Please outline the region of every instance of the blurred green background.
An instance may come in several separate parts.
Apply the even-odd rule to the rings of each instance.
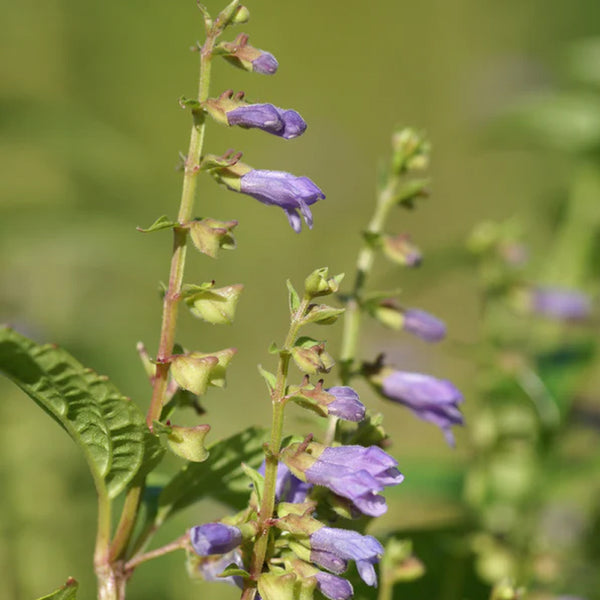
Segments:
[[[288,142],[256,131],[226,130],[210,124],[206,149],[217,154],[231,147],[244,151],[244,160],[253,166],[310,176],[328,196],[314,207],[315,229],[294,235],[281,211],[221,189],[207,178],[201,178],[197,215],[239,220],[237,252],[223,253],[218,261],[191,252],[186,281],[246,284],[235,324],[227,329],[207,326],[183,313],[178,338],[186,347],[208,351],[235,345],[238,349],[226,391],[212,391],[205,401],[214,441],[249,424],[267,423],[270,410],[255,364],[273,364],[265,348],[284,334],[287,316],[285,278],[300,284],[307,272],[326,264],[335,272],[352,272],[359,235],[371,212],[378,161],[387,156],[392,128],[408,124],[427,131],[433,143],[433,195],[413,213],[397,211],[395,230],[409,232],[426,255],[422,269],[413,272],[381,264],[372,284],[402,287],[404,304],[422,307],[447,320],[449,340],[435,348],[370,323],[361,352],[368,359],[383,349],[396,364],[450,379],[465,391],[467,419],[473,370],[461,348],[477,338],[476,281],[471,271],[450,269],[451,255],[479,220],[539,212],[539,227],[530,233],[534,252],[543,254],[547,238],[542,201],[567,183],[572,165],[561,155],[490,144],[483,133],[486,120],[521,93],[553,85],[561,48],[571,40],[598,32],[599,5],[594,1],[523,0],[517,1],[466,0],[303,2],[251,0],[251,22],[244,27],[254,45],[274,53],[281,64],[276,77],[255,76],[216,62],[212,92],[244,89],[250,99],[297,109],[310,125],[304,137]],[[171,237],[167,231],[145,236],[134,231],[162,214],[176,216],[181,184],[177,152],[187,150],[190,116],[177,105],[179,95],[195,95],[198,55],[187,50],[204,32],[195,1],[104,1],[2,2],[0,146],[0,318],[40,342],[58,342],[86,364],[105,374],[145,408],[150,392],[134,348],[141,339],[152,353],[157,346],[161,306],[156,285],[167,278]],[[30,400],[11,385],[1,382],[0,427],[0,597],[24,600],[47,594],[71,575],[80,580],[83,599],[95,596],[91,561],[96,523],[92,481],[74,445]],[[458,510],[446,497],[460,494],[459,468],[465,455],[462,431],[458,433],[458,450],[450,452],[437,429],[363,392],[369,406],[383,412],[406,483],[388,495],[392,509],[374,530],[415,528],[453,522]],[[180,556],[169,556],[161,564],[141,567],[131,583],[129,598],[236,598],[234,589],[188,582]],[[166,541],[192,524],[222,516],[224,509],[204,502],[175,520],[162,538]],[[290,411],[288,431],[307,431],[312,425],[302,413]],[[340,328],[331,328],[331,344],[337,342]],[[222,3],[206,0],[214,14]]]

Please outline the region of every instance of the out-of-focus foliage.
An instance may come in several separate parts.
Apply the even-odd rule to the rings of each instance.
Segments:
[[[276,54],[282,66],[266,98],[260,80],[225,68],[216,73],[216,91],[242,87],[252,98],[298,109],[310,125],[302,143],[281,154],[275,142],[248,131],[244,157],[254,165],[312,174],[328,196],[315,210],[315,230],[294,237],[281,214],[208,185],[201,189],[202,215],[239,220],[236,237],[241,253],[197,260],[189,279],[246,282],[236,324],[228,331],[202,329],[188,316],[183,317],[183,342],[208,349],[234,344],[246,348],[230,375],[228,394],[248,409],[239,411],[223,396],[217,405],[210,393],[205,402],[216,438],[235,433],[246,425],[264,422],[270,407],[255,366],[286,320],[281,283],[328,263],[337,273],[350,268],[359,234],[370,211],[377,157],[384,153],[392,126],[406,122],[427,130],[434,144],[433,179],[437,199],[400,222],[423,249],[428,266],[423,275],[382,267],[375,279],[411,290],[411,297],[448,321],[451,342],[438,350],[409,347],[398,333],[373,329],[365,343],[369,351],[384,345],[395,363],[416,369],[426,364],[452,376],[467,398],[467,423],[481,419],[467,344],[477,337],[478,312],[474,277],[450,268],[470,227],[483,218],[506,218],[518,209],[532,225],[526,235],[536,267],[548,256],[536,280],[577,286],[593,272],[596,248],[588,235],[599,204],[580,202],[573,219],[565,219],[564,202],[552,198],[562,186],[593,199],[600,128],[597,89],[573,85],[560,94],[550,93],[545,65],[569,39],[589,33],[599,14],[595,2],[483,3],[479,1],[404,3],[382,0],[370,11],[360,3],[276,3],[258,0],[251,2],[253,43]],[[144,407],[150,391],[134,350],[137,339],[156,347],[160,306],[156,282],[167,275],[170,240],[167,232],[142,237],[134,226],[151,222],[170,205],[173,219],[180,188],[176,151],[185,149],[188,120],[175,101],[192,92],[197,59],[185,49],[201,36],[202,24],[194,2],[125,2],[83,3],[50,1],[45,3],[15,2],[2,7],[4,24],[0,132],[0,318],[41,342],[56,341],[101,373],[106,373]],[[586,339],[561,352],[563,337],[553,326],[533,325],[509,312],[511,328],[536,343],[527,350],[530,389],[515,381],[497,394],[509,398],[505,425],[510,429],[512,461],[503,461],[496,470],[513,513],[485,516],[489,504],[477,505],[478,526],[489,527],[472,544],[479,553],[510,564],[515,559],[488,533],[514,515],[514,499],[520,496],[527,527],[516,534],[545,551],[521,564],[547,583],[558,573],[563,589],[596,598],[599,587],[589,566],[599,563],[597,489],[597,379],[583,386],[580,370],[594,349]],[[27,600],[42,595],[73,573],[86,596],[95,587],[91,561],[96,520],[92,484],[72,445],[24,395],[2,381],[0,453],[0,572],[6,597]],[[460,538],[471,527],[460,499],[467,436],[458,437],[458,452],[450,455],[435,430],[372,399],[375,409],[383,411],[406,482],[389,494],[390,510],[379,526],[413,540],[414,550],[429,570],[422,579],[397,586],[397,598],[484,598],[489,590],[475,573],[471,550]],[[131,585],[130,598],[235,598],[234,588],[189,584],[179,557],[139,569]],[[598,85],[595,42],[585,42],[568,53],[564,65],[582,83]],[[195,522],[221,516],[225,509],[209,502],[175,516],[163,542]],[[478,142],[484,120],[507,106],[515,106],[502,119],[502,145]],[[551,397],[560,402],[561,421],[547,432],[539,410]],[[258,330],[256,315],[269,311],[273,320]],[[232,144],[229,132],[219,133],[220,152]],[[577,585],[569,587],[557,565],[568,569]],[[508,132],[522,131],[521,142],[507,145]],[[539,89],[545,92],[521,101],[519,91]],[[545,392],[532,404],[531,389]],[[562,152],[540,153],[546,145]],[[207,135],[214,145],[216,128]]]

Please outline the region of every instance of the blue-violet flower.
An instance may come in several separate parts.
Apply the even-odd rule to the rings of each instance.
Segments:
[[[307,177],[298,177],[286,172],[253,169],[242,176],[240,180],[240,192],[251,196],[263,203],[269,205],[279,206],[284,210],[294,231],[301,232],[301,220],[298,210],[299,210],[309,228],[312,228],[313,220],[310,205],[325,197],[322,191]]]
[[[209,523],[190,528],[190,541],[196,553],[200,556],[207,556],[217,554],[224,554],[231,551],[241,544],[242,540],[242,532],[236,527],[220,523]]]
[[[531,302],[533,311],[539,314],[552,318],[563,320],[582,320],[588,318],[591,312],[591,303],[589,297],[585,294],[579,291],[570,289],[554,287],[537,287],[532,292]]]
[[[395,371],[382,379],[381,389],[384,396],[393,401],[404,405],[411,409],[416,416],[440,427],[447,441],[452,446],[456,445],[451,429],[451,425],[463,425],[463,418],[457,406],[463,401],[463,397],[459,390],[449,381],[437,379],[431,376],[417,373]]]
[[[282,454],[282,459],[296,476],[310,483],[327,487],[336,494],[350,500],[360,512],[370,516],[380,516],[388,510],[384,497],[379,494],[386,486],[396,485],[402,482],[403,476],[396,467],[398,462],[378,447],[348,446],[328,447],[315,443],[310,443],[304,452],[300,452],[300,444],[292,444]]]
[[[322,594],[331,600],[347,600],[353,596],[354,591],[352,585],[347,580],[325,572],[318,572],[314,575],[317,581],[317,586]]]
[[[318,551],[333,554],[344,560],[355,560],[361,577],[369,585],[373,586],[377,584],[373,564],[378,562],[384,551],[382,546],[376,538],[368,535],[362,535],[356,531],[332,528],[324,526],[312,533],[309,539],[312,552]],[[368,564],[368,569],[364,566]]]
[[[327,405],[328,414],[348,421],[359,422],[363,420],[365,416],[365,407],[360,401],[357,392],[349,386],[335,386],[324,390],[329,394],[334,396],[335,400]]]
[[[226,112],[227,121],[230,126],[236,125],[247,128],[258,128],[264,131],[287,139],[291,139],[300,136],[306,129],[307,125],[298,112],[291,110],[286,110],[276,107],[271,104],[249,104],[239,106]]]
[[[446,335],[446,327],[444,322],[425,311],[417,309],[407,309],[403,311],[403,329],[408,332],[428,342],[437,342],[442,340]]]

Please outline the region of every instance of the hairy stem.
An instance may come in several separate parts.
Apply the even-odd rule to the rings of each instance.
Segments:
[[[258,518],[258,532],[251,565],[251,574],[253,581],[257,580],[262,570],[268,546],[270,527],[268,523],[274,513],[277,470],[279,461],[278,454],[281,448],[285,402],[284,400],[292,348],[309,303],[309,298],[305,297],[292,317],[290,327],[282,350],[279,359],[275,387],[271,394],[273,409],[270,441],[266,458],[264,490]],[[251,591],[246,589],[242,598],[250,598]]]
[[[153,393],[146,420],[151,430],[153,421],[158,420],[165,400],[165,393],[167,388],[171,354],[175,338],[177,318],[185,265],[188,230],[182,227],[175,227],[173,235],[173,249],[168,286],[164,297],[162,323],[155,375],[153,379]],[[205,134],[206,115],[203,110],[193,111],[194,121],[191,132],[188,154],[185,162],[183,186],[178,218],[178,223],[184,225],[192,218],[197,180],[198,167],[203,147]],[[214,34],[208,36],[201,50],[201,59],[198,101],[203,102],[208,99],[212,56],[215,39]]]

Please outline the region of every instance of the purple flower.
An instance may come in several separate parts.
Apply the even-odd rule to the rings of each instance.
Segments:
[[[409,407],[417,417],[430,422],[441,428],[447,441],[453,447],[455,443],[454,437],[450,428],[454,425],[463,425],[463,418],[457,406],[463,401],[463,397],[459,390],[449,381],[437,379],[428,375],[398,371],[394,371],[382,380],[382,393],[389,399]]]
[[[361,577],[368,585],[376,585],[376,578],[373,566],[383,553],[383,546],[372,536],[366,536],[354,531],[341,529],[337,529],[324,526],[310,535],[311,552],[324,552],[335,555],[344,561],[355,560]]]
[[[200,556],[207,556],[217,554],[224,554],[231,551],[241,544],[242,538],[242,532],[236,527],[227,525],[220,523],[209,523],[200,526],[196,526],[190,529],[190,537],[191,543],[196,553]]]
[[[250,104],[243,105],[226,112],[227,121],[229,125],[236,125],[248,128],[258,128],[269,133],[288,139],[296,138],[305,131],[307,126],[300,114],[293,110],[287,110],[281,109],[270,104]]]
[[[319,200],[326,198],[323,193],[308,177],[297,177],[289,173],[284,172],[254,169],[243,175],[240,180],[240,192],[251,196],[265,204],[279,206],[285,211],[291,226],[298,233],[301,229],[301,218],[297,211],[300,210],[308,227],[312,228],[313,220],[309,205],[313,204]]]
[[[335,400],[327,405],[328,414],[348,421],[359,422],[363,420],[365,416],[365,407],[360,401],[357,392],[350,387],[346,386],[336,386],[325,390],[328,393],[335,396]]]
[[[347,580],[328,573],[318,572],[315,575],[317,582],[317,586],[322,594],[331,600],[347,600],[353,596],[353,587]]]
[[[218,577],[229,565],[233,564],[243,568],[243,563],[241,555],[237,549],[233,551],[218,557],[208,557],[201,560],[197,566],[202,576],[205,581],[212,581],[226,583],[243,589],[243,579],[238,576]]]
[[[576,290],[554,287],[538,287],[533,290],[531,302],[533,311],[539,314],[556,319],[563,320],[580,320],[588,318],[591,312],[591,303],[589,297],[585,294]]]
[[[257,51],[261,53],[258,57],[251,61],[252,65],[253,71],[259,73],[269,75],[276,73],[278,66],[278,62],[274,56],[270,53],[262,50]]]
[[[288,467],[283,463],[279,461],[277,469],[275,494],[277,502],[288,502],[296,504],[304,502],[312,487],[312,485],[301,480],[292,474]],[[264,459],[257,471],[264,476],[265,472],[265,462]]]
[[[380,516],[388,510],[385,500],[379,493],[383,490],[385,486],[396,485],[402,482],[403,476],[396,467],[397,462],[380,448],[373,446],[369,447],[357,446],[341,446],[337,447],[326,447],[311,466],[305,470],[305,477],[309,483],[326,486],[338,495],[349,499],[362,513],[372,516]]]
[[[408,309],[404,311],[403,328],[408,332],[428,342],[437,342],[442,340],[446,335],[446,327],[444,322],[425,311],[417,309]]]
[[[310,554],[310,561],[336,574],[341,574],[347,570],[347,561],[332,553],[313,549]]]

